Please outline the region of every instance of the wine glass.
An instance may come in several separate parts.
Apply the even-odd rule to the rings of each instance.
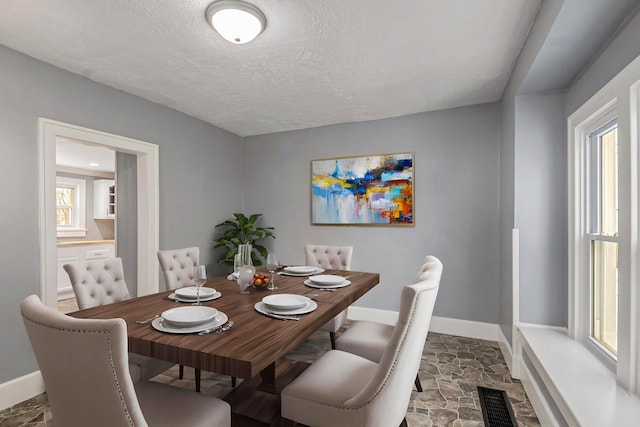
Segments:
[[[278,289],[275,285],[275,272],[279,267],[279,263],[275,252],[269,251],[267,258],[267,267],[271,275],[271,281],[267,289],[272,291]]]
[[[244,266],[239,268],[237,282],[240,287],[240,294],[248,294],[249,290],[248,289],[253,282],[253,278],[254,272],[251,268]]]
[[[196,286],[197,290],[197,297],[196,302],[192,305],[201,305],[200,300],[200,289],[206,282],[206,269],[205,265],[194,265],[193,270],[193,278],[192,280]]]

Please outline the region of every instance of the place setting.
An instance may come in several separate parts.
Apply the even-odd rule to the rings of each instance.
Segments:
[[[186,303],[196,303],[198,299],[198,286],[186,286],[188,287],[178,288],[172,293],[168,295],[168,298],[174,301]],[[199,290],[199,298],[200,302],[204,302],[214,300],[221,297],[221,293],[215,289],[202,286]]]
[[[317,303],[312,299],[306,296],[295,294],[274,294],[266,296],[259,302],[254,305],[256,311],[267,316],[282,320],[299,320],[298,315],[306,314],[312,312],[318,308]]]
[[[229,320],[226,314],[212,307],[201,305],[189,305],[191,306],[176,307],[165,311],[151,322],[153,328],[162,332],[177,334],[186,334],[199,333],[206,331],[209,333],[222,328]]]
[[[318,289],[329,290],[333,290],[344,287],[349,286],[352,282],[341,276],[335,275],[313,275],[304,281],[304,283],[306,286]]]
[[[319,274],[325,271],[323,268],[314,266],[298,265],[294,266],[287,266],[283,267],[281,271],[277,273],[280,275],[298,277],[303,277],[310,276],[315,274]]]

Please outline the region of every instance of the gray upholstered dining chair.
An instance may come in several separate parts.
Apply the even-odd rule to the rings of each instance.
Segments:
[[[306,265],[320,267],[328,269],[350,270],[353,247],[316,245],[314,244],[305,244],[305,251]],[[320,328],[321,331],[329,332],[332,350],[336,348],[336,333],[343,325],[347,318],[347,310],[344,310]]]
[[[69,276],[72,287],[74,291],[79,308],[84,309],[126,300],[131,298],[124,276],[123,266],[121,258],[115,257],[110,259],[79,262],[65,264],[63,267]],[[129,357],[129,371],[135,383],[150,379],[172,367],[173,363],[137,354],[131,353]]]
[[[401,294],[399,317],[392,334],[378,363],[353,354],[338,350],[330,350],[313,363],[297,378],[281,391],[281,411],[285,426],[292,426],[294,421],[314,427],[376,427],[407,426],[405,416],[412,390],[415,374],[418,370],[439,286],[442,267],[439,261],[431,264],[423,274],[419,282],[404,287]]]
[[[178,288],[192,285],[193,273],[193,267],[199,264],[199,246],[179,249],[158,251],[157,255],[164,277],[167,290],[174,290]],[[196,391],[200,393],[201,387],[201,370],[196,368],[194,374]],[[184,365],[179,365],[179,379],[184,379]]]
[[[394,332],[394,326],[371,321],[357,321],[352,323],[349,327],[338,339],[336,343],[337,349],[361,356],[374,362],[378,363],[381,359],[385,349]],[[416,280],[421,281],[424,274],[432,274],[439,269],[442,275],[442,265],[436,257],[430,255],[425,257],[423,263],[417,273]],[[419,392],[423,392],[419,377],[416,372],[415,383],[416,388]]]
[[[229,404],[216,398],[153,382],[133,383],[128,368],[127,339],[126,322],[122,319],[78,319],[65,315],[45,306],[35,294],[23,299],[20,307],[24,323],[42,375],[55,424],[66,427],[173,426],[194,426],[231,427],[231,413]]]
[[[199,247],[190,247],[181,249],[165,250],[158,251],[157,255],[164,277],[167,290],[174,290],[181,287],[192,285],[193,267],[199,263]]]

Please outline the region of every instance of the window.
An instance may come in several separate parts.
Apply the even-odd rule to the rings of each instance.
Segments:
[[[603,364],[614,372],[619,385],[635,394],[640,395],[640,145],[640,58],[639,56],[568,118],[568,137],[569,254],[569,332],[574,339],[585,345]]]
[[[587,196],[588,227],[586,236],[589,241],[590,261],[590,338],[614,359],[617,357],[618,309],[617,299],[618,295],[618,162],[617,121],[614,119],[589,135],[587,143],[587,177],[588,181]]]
[[[86,237],[85,220],[85,194],[86,184],[85,180],[63,177],[56,177],[56,217],[57,233],[58,237]]]

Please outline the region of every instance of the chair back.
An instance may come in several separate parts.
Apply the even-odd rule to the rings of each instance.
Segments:
[[[173,290],[182,287],[191,285],[193,276],[193,266],[199,264],[199,247],[190,247],[181,249],[158,251],[157,256],[164,275],[166,288],[168,290]]]
[[[67,316],[45,306],[35,294],[23,299],[20,307],[24,323],[42,375],[55,424],[68,427],[103,426],[107,427],[132,426],[147,426],[135,393],[128,367],[126,322],[121,319],[78,319]]]
[[[129,291],[124,278],[123,264],[121,258],[116,257],[108,259],[88,261],[65,264],[63,267],[69,276],[77,301],[79,308],[84,309],[121,301],[132,298]]]
[[[330,246],[310,244],[305,244],[306,265],[321,267],[325,269],[351,270],[351,259],[353,251],[353,246]]]
[[[440,274],[441,276],[442,270],[442,264],[440,260],[436,257],[431,255],[427,255],[423,260],[423,264],[420,267],[416,275],[416,283],[424,279],[425,273],[432,274]]]
[[[436,258],[431,256],[421,275],[421,280],[414,284],[405,286],[402,291],[399,317],[391,337],[381,359],[376,372],[365,388],[345,403],[345,407],[364,408],[365,425],[399,425],[405,416],[416,374],[418,371],[439,287],[443,264]]]

